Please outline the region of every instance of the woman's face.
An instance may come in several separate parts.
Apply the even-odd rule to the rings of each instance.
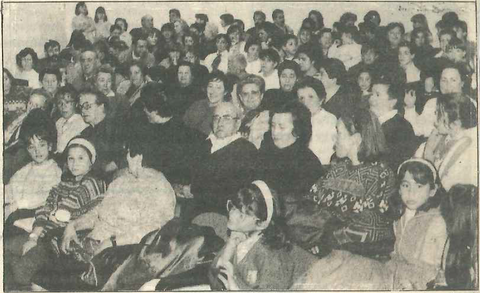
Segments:
[[[309,42],[311,38],[311,33],[307,30],[303,29],[303,31],[302,29],[299,35],[300,43],[304,44]]]
[[[217,50],[218,52],[222,52],[228,49],[228,44],[226,40],[222,37],[218,39],[217,38],[216,44]]]
[[[79,8],[79,10],[80,14],[87,15],[88,13],[88,9],[86,5],[81,5]]]
[[[40,164],[48,160],[50,152],[52,148],[50,144],[46,141],[42,139],[40,139],[36,136],[33,136],[29,141],[28,143],[27,150],[29,154],[32,159],[36,164]]]
[[[460,74],[458,70],[454,68],[447,68],[442,71],[440,82],[440,90],[442,94],[461,93],[463,88],[464,83],[461,78]]]
[[[418,32],[414,40],[417,47],[421,47],[425,45],[426,41],[425,34],[422,32]]]
[[[423,28],[423,24],[419,21],[414,21],[413,20],[412,25],[414,29],[419,29]]]
[[[300,53],[298,56],[297,61],[298,59],[298,63],[302,72],[307,72],[314,66],[314,62],[311,60],[309,56],[304,53]]]
[[[277,63],[273,61],[269,58],[263,58],[265,59],[261,59],[261,70],[264,74],[268,75],[272,73],[275,69],[277,65]]]
[[[194,53],[190,52],[187,52],[185,55],[184,59],[182,60],[189,62],[193,64],[196,64],[197,60],[197,58]]]
[[[4,93],[6,94],[10,93],[11,85],[12,84],[10,79],[6,73],[4,71]]]
[[[240,41],[240,33],[236,31],[228,35],[230,39],[231,43],[232,46],[238,44]]]
[[[126,31],[126,27],[124,22],[122,21],[118,21],[114,24],[118,25],[122,28],[122,32],[125,32]]]
[[[426,94],[427,93],[432,93],[434,91],[435,87],[435,85],[433,77],[427,77],[425,80],[424,86]]]
[[[317,16],[313,13],[312,12],[309,16],[309,18],[315,22],[317,25],[318,21]]]
[[[174,27],[175,33],[180,34],[182,33],[182,26],[180,22],[178,21],[177,20],[174,24]]]
[[[367,91],[371,91],[370,90],[372,83],[370,73],[366,72],[361,72],[357,80],[358,85],[363,92]]]
[[[320,39],[320,43],[323,49],[325,49],[325,50],[331,47],[333,43],[333,41],[332,34],[330,32],[326,32],[325,34],[324,32]]]
[[[389,31],[388,32],[388,40],[390,44],[391,47],[394,48],[398,47],[398,46],[402,40],[402,33],[401,29],[397,26],[398,27],[395,27]]]
[[[337,122],[336,128],[337,134],[336,138],[335,147],[336,156],[339,158],[343,158],[350,157],[348,156],[352,153],[353,141],[353,135],[350,134],[342,120],[343,119],[339,119]]]
[[[260,46],[256,44],[254,45],[252,45],[249,47],[247,55],[249,59],[253,60],[257,60],[259,58]]]
[[[67,162],[67,166],[71,173],[78,179],[80,179],[90,171],[92,167],[92,163],[89,156],[88,152],[82,147],[70,147],[68,151]]]
[[[282,71],[279,78],[280,84],[281,89],[286,92],[290,92],[294,89],[293,88],[295,85],[297,78],[295,71],[293,69],[289,69],[287,68]]]
[[[105,16],[106,15],[102,12],[97,12],[97,17],[98,19],[103,21]]]
[[[187,47],[193,47],[194,45],[194,41],[193,37],[189,36],[186,36],[184,40],[184,45]]]
[[[268,33],[263,29],[262,29],[258,32],[258,36],[261,42],[267,42],[269,37]]]
[[[232,231],[240,232],[244,233],[248,233],[256,231],[258,218],[252,215],[246,213],[245,209],[239,209],[232,204],[228,200],[227,208],[228,214],[228,218],[227,227]]]
[[[208,82],[207,91],[207,96],[210,103],[215,105],[216,104],[223,101],[224,97],[225,97],[226,91],[224,84],[222,81],[215,80]]]
[[[154,46],[156,45],[158,41],[158,37],[156,33],[152,33],[151,35],[150,33],[147,39],[147,42],[149,46]]]
[[[178,69],[178,76],[179,84],[183,87],[185,87],[191,84],[193,80],[193,78],[191,70],[189,66],[180,66]]]
[[[109,94],[112,88],[112,75],[109,73],[103,72],[99,72],[97,75],[96,82],[96,86],[97,90],[98,90],[104,94],[107,95]]]
[[[322,103],[320,97],[319,97],[314,89],[310,87],[304,87],[306,88],[302,88],[298,89],[297,93],[299,101],[307,107],[310,111],[312,115],[318,112],[321,108]]]
[[[241,92],[239,97],[246,111],[250,111],[256,109],[260,106],[263,96],[258,85],[254,83],[249,83],[251,84],[247,84],[243,85]]]
[[[138,66],[133,66],[131,67],[130,68],[130,80],[134,86],[139,87],[144,81],[144,77],[141,70]]]
[[[272,138],[276,147],[282,149],[291,145],[296,142],[296,138],[293,133],[294,127],[293,122],[293,118],[291,113],[277,113],[272,116],[271,128]]]
[[[42,81],[42,85],[45,90],[53,95],[56,93],[59,85],[59,83],[55,74],[45,74]]]
[[[60,115],[65,119],[69,119],[71,117],[75,114],[75,111],[76,105],[73,99],[69,93],[67,93],[63,95],[63,96],[58,102],[57,104],[60,111]]]
[[[21,63],[23,71],[28,71],[32,70],[33,66],[33,57],[29,54],[27,55],[21,59]]]
[[[412,174],[408,170],[404,176],[403,180],[401,181],[400,186],[399,192],[402,200],[406,207],[411,211],[415,211],[427,202],[429,198],[435,196],[435,189],[431,189],[430,184],[423,185],[416,182]]]
[[[398,56],[399,62],[401,66],[406,66],[412,63],[413,61],[414,55],[412,54],[411,53],[409,48],[407,47],[400,47],[398,52]]]

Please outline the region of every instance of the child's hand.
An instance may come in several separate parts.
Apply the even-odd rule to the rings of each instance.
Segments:
[[[220,274],[218,276],[219,279],[224,285],[227,290],[240,290],[234,278],[234,268],[232,263],[228,261],[226,262],[221,262],[223,263],[219,266],[220,270]]]
[[[408,108],[409,109],[414,107],[415,106],[416,98],[416,92],[413,90],[409,90],[405,95],[404,103],[405,103],[406,108]]]
[[[68,254],[70,250],[70,243],[73,241],[80,245],[80,242],[77,236],[76,230],[75,229],[72,223],[71,223],[66,226],[66,227],[64,231],[63,238],[62,236],[61,250],[63,253]]]

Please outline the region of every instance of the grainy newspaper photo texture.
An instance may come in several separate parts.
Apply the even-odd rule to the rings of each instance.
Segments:
[[[3,181],[3,292],[52,291],[341,291],[461,290],[478,291],[478,104],[477,3],[473,1],[406,1],[156,2],[124,1],[49,2],[2,1]]]

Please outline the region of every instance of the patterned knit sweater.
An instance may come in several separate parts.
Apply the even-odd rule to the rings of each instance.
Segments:
[[[59,210],[65,210],[69,212],[71,216],[70,220],[74,220],[81,216],[101,202],[106,189],[106,184],[102,181],[86,175],[80,182],[62,181],[56,186],[52,188],[44,206],[37,211],[35,217],[34,228],[39,227],[43,228],[42,236],[48,231],[66,226],[69,222],[60,222],[55,220],[55,213]]]
[[[312,188],[307,198],[313,201],[322,209],[327,210],[342,222],[344,226],[342,229],[335,231],[335,237],[340,244],[355,242],[370,242],[393,239],[393,222],[384,214],[388,209],[388,200],[395,192],[395,177],[391,169],[385,163],[365,163],[354,167],[349,160],[333,166],[325,178],[321,178]]]

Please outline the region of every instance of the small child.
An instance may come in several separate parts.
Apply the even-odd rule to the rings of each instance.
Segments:
[[[256,40],[252,38],[246,43],[245,48],[245,49],[247,60],[247,65],[246,69],[245,69],[248,74],[252,74],[259,75],[261,71],[261,62],[259,57],[260,49],[261,51],[261,46],[260,42],[256,41]]]
[[[55,133],[53,129],[50,130],[46,127],[39,127],[28,133],[25,139],[28,153],[32,161],[15,173],[8,184],[5,188],[5,220],[13,213],[18,210],[24,210],[28,216],[15,222],[15,226],[19,226],[31,233],[34,217],[34,211],[43,205],[52,187],[56,185],[60,182],[61,170],[51,156],[55,141]]]
[[[265,91],[272,89],[279,89],[280,87],[278,72],[276,68],[280,62],[280,57],[278,53],[275,49],[270,48],[270,49],[263,50],[260,52],[261,68],[261,75],[265,81]]]
[[[424,290],[428,282],[434,279],[439,270],[445,243],[447,239],[446,224],[438,208],[442,199],[443,190],[439,182],[438,174],[432,163],[423,159],[410,159],[401,164],[398,170],[398,176],[400,180],[399,192],[402,202],[403,213],[400,219],[395,222],[394,229],[396,237],[395,248],[387,265],[392,275],[393,289]]]
[[[310,44],[310,43],[312,39],[312,30],[308,28],[304,27],[303,27],[299,30],[298,37],[298,46],[300,46],[306,44]]]
[[[352,67],[362,61],[361,52],[362,45],[357,44],[355,40],[358,33],[357,27],[352,26],[344,26],[340,32],[342,43],[341,47],[338,43],[334,43],[330,48],[328,52],[328,57],[338,59],[343,62],[345,66],[347,71]]]
[[[286,35],[282,44],[282,51],[284,55],[284,60],[293,60],[298,49],[298,40],[296,36],[294,35]]]
[[[280,290],[289,288],[293,282],[294,261],[289,252],[291,248],[287,243],[281,213],[275,193],[262,181],[254,181],[253,183],[239,190],[232,200],[227,201],[227,209],[229,214],[227,227],[232,232],[224,247],[217,256],[212,265],[209,276],[212,289],[217,290],[223,289],[230,290]]]

